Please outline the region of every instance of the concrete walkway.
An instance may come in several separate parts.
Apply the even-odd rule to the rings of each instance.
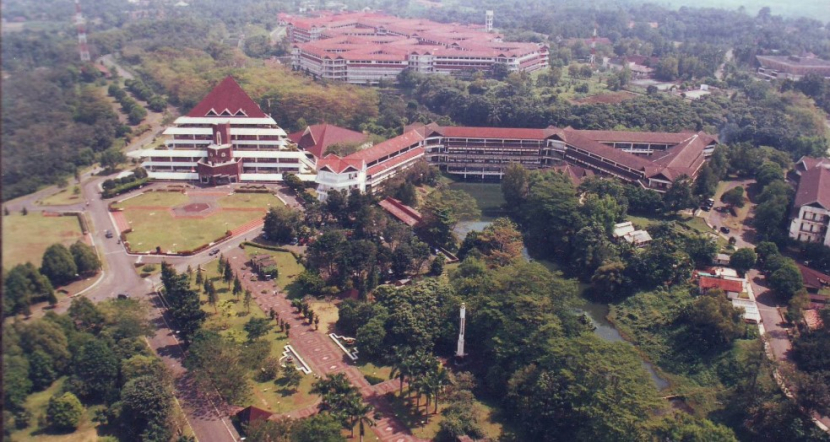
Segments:
[[[250,281],[251,271],[242,269],[247,260],[244,250],[238,249],[225,254],[234,271],[240,278],[245,289],[251,290],[257,304],[267,313],[272,309],[278,313],[280,318],[290,324],[289,341],[293,347],[311,368],[315,376],[322,377],[342,372],[353,386],[357,388],[365,401],[370,404],[383,416],[375,421],[376,425],[372,429],[379,439],[384,442],[413,442],[422,440],[413,436],[409,431],[394,415],[390,405],[383,396],[390,388],[395,392],[394,383],[385,382],[372,387],[356,367],[350,365],[349,360],[340,348],[322,331],[315,331],[313,325],[307,323],[291,306],[290,302],[283,293],[278,293],[275,282],[265,281]],[[316,413],[316,406],[288,413],[280,417],[303,417]]]

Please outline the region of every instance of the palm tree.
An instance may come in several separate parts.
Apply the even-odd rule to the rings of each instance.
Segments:
[[[365,426],[374,426],[375,422],[368,416],[375,408],[369,404],[365,404],[360,396],[355,393],[348,398],[348,401],[345,405],[351,431],[351,437],[354,438],[354,426],[359,425],[360,442],[363,442],[365,433]]]
[[[409,377],[414,366],[411,351],[408,347],[400,347],[395,349],[393,368],[390,374],[390,379],[398,378],[400,381],[399,396],[402,396],[403,384],[406,377]]]
[[[431,371],[426,378],[426,382],[428,386],[429,393],[434,397],[434,413],[438,413],[439,400],[439,396],[442,391],[444,386],[448,383],[449,379],[447,371],[439,365],[436,370]]]

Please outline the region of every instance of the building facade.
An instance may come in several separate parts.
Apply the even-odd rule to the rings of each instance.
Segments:
[[[820,243],[826,246],[830,246],[830,236],[828,227],[830,226],[830,160],[804,157],[796,164],[795,171],[800,177],[792,211],[792,218],[789,230],[789,236],[794,239],[805,242]]]
[[[231,77],[227,77],[186,115],[176,119],[174,126],[166,129],[163,134],[168,137],[162,147],[131,152],[129,156],[142,159],[141,166],[147,170],[149,177],[156,179],[194,181],[207,184],[216,184],[242,182],[280,182],[284,173],[292,173],[307,181],[313,181],[316,175],[316,162],[312,154],[297,149],[290,143],[284,130],[269,116],[265,114]]]
[[[509,164],[518,163],[529,169],[544,169],[560,167],[565,164],[574,166],[587,173],[616,177],[626,182],[662,192],[668,189],[674,181],[682,176],[695,179],[707,157],[718,143],[715,137],[702,133],[654,133],[648,134],[619,131],[583,131],[550,127],[545,129],[487,128],[478,127],[441,127],[434,123],[429,125],[413,125],[406,128],[403,135],[342,158],[330,156],[320,165],[349,160],[357,172],[348,172],[349,181],[339,186],[332,176],[318,176],[318,195],[325,200],[329,191],[359,189],[363,191],[370,191],[423,158],[446,173],[465,179],[500,179]],[[329,167],[326,174],[335,174],[338,167]]]
[[[504,65],[509,72],[532,71],[548,67],[548,46],[533,43],[503,42],[501,36],[476,27],[432,22],[426,20],[404,19],[372,13],[328,14],[313,17],[295,17],[280,15],[280,21],[288,24],[288,38],[292,43],[292,67],[321,78],[357,84],[375,84],[382,80],[394,81],[397,75],[405,69],[427,74],[453,74],[465,71],[489,71],[496,65]]]

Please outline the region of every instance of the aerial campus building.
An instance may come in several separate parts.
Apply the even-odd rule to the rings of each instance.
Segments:
[[[502,35],[486,31],[492,28],[493,11],[488,11],[485,27],[439,23],[418,19],[405,19],[374,13],[351,13],[341,14],[323,13],[316,17],[296,17],[280,14],[280,22],[288,25],[288,40],[292,42],[292,64],[294,68],[325,79],[357,84],[375,84],[382,80],[394,80],[399,73],[406,69],[427,74],[453,74],[465,71],[487,71],[498,65],[504,65],[509,72],[532,71],[548,67],[548,46],[534,43],[502,42]]]
[[[427,125],[413,125],[407,127],[402,135],[344,157],[326,155],[318,161],[317,190],[320,199],[325,199],[331,190],[359,190],[365,192],[377,188],[385,181],[422,158],[446,173],[464,179],[500,179],[509,163],[519,163],[529,169],[555,168],[563,163],[573,165],[600,175],[616,177],[625,182],[662,192],[668,189],[674,181],[684,175],[694,179],[718,143],[717,138],[702,132],[656,133],[617,131],[597,131],[554,128],[536,129],[440,126],[434,123]]]
[[[373,145],[366,134],[325,124],[310,126],[302,131],[287,135],[270,116],[266,115],[232,78],[228,76],[185,116],[180,117],[163,133],[168,137],[162,147],[131,152],[130,156],[140,159],[150,178],[162,180],[187,181],[210,185],[244,182],[281,182],[285,173],[295,174],[303,180],[316,183],[319,199],[326,199],[328,192],[342,190],[368,192],[378,188],[387,180],[421,160],[438,167],[447,174],[463,179],[500,179],[509,163],[520,163],[529,169],[566,168],[569,175],[577,179],[593,174],[616,177],[625,182],[660,191],[668,189],[674,180],[684,175],[694,179],[718,142],[716,138],[701,132],[667,133],[581,130],[550,127],[542,129],[440,126],[434,123],[408,125],[401,135]],[[332,145],[350,145],[359,147],[358,152],[342,157],[326,152]]]
[[[247,95],[232,77],[226,77],[198,104],[187,115],[177,118],[173,126],[166,129],[163,134],[168,137],[162,147],[131,152],[129,156],[142,159],[141,166],[147,170],[149,177],[157,179],[195,181],[206,184],[217,184],[243,182],[274,182],[282,180],[283,173],[291,173],[311,182],[315,176],[315,160],[312,154],[296,149],[288,140],[286,132]]]

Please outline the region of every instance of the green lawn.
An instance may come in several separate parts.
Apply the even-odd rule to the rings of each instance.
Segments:
[[[449,188],[453,190],[462,190],[468,193],[475,199],[482,214],[481,221],[491,221],[500,216],[504,216],[502,208],[505,203],[500,184],[496,183],[468,182],[458,181],[450,184]]]
[[[300,274],[305,270],[304,266],[298,262],[290,252],[284,252],[274,251],[250,245],[246,245],[245,250],[248,257],[259,254],[266,254],[271,255],[277,264],[278,272],[277,284],[281,289],[286,290],[286,287],[292,283],[296,278]]]
[[[76,194],[74,189],[81,189],[77,186],[72,186],[74,187],[62,189],[56,193],[45,198],[37,202],[38,205],[47,206],[55,206],[76,204],[84,200],[80,193]]]
[[[204,328],[218,331],[223,335],[232,337],[243,346],[247,336],[243,328],[248,319],[267,317],[266,313],[257,305],[255,300],[251,301],[250,312],[245,309],[242,294],[237,301],[227,284],[219,278],[217,260],[213,260],[203,267],[203,275],[212,280],[217,290],[219,301],[215,310],[207,301],[207,297],[195,283],[195,273],[193,278],[192,287],[200,292],[203,308],[208,315]],[[255,372],[251,372],[251,393],[245,402],[234,405],[244,406],[253,405],[277,413],[283,413],[313,405],[317,397],[308,393],[315,378],[306,374],[296,391],[288,391],[274,381],[259,382],[254,379]],[[271,356],[280,358],[288,341],[284,334],[276,328],[260,339],[271,342]],[[255,293],[252,296],[274,296]]]
[[[198,247],[212,242],[223,236],[227,230],[232,230],[264,215],[259,212],[217,212],[205,218],[175,218],[168,210],[128,210],[124,213],[133,230],[127,236],[131,249],[138,252],[147,251],[153,251],[157,245],[164,251],[178,252],[192,250]]]
[[[359,358],[357,368],[372,385],[378,384],[386,381],[390,379],[390,375],[392,371],[392,367],[377,365],[368,361],[361,361],[359,353]]]
[[[15,213],[2,217],[2,251],[3,255],[2,262],[4,268],[9,269],[15,265],[27,262],[31,262],[39,267],[41,263],[43,252],[51,245],[55,243],[61,243],[68,246],[82,238],[82,232],[77,218],[73,216],[57,217],[45,217],[38,213],[31,212],[26,216]]]
[[[233,195],[222,197],[218,200],[218,205],[223,208],[260,208],[266,210],[272,206],[282,206],[283,204],[280,200],[270,193],[234,193]]]
[[[67,434],[52,434],[39,428],[38,421],[45,418],[46,410],[49,399],[55,394],[60,392],[66,379],[63,377],[54,382],[49,388],[43,391],[31,394],[26,400],[25,407],[31,414],[30,426],[24,429],[13,431],[11,437],[15,441],[73,442],[94,442],[98,440],[98,436],[95,424],[92,420],[96,409],[100,410],[101,406],[89,407],[79,427],[75,432]]]
[[[183,205],[187,203],[189,199],[188,196],[179,192],[148,192],[135,197],[127,199],[115,205],[118,208],[127,208],[139,206],[158,206],[173,207]]]

